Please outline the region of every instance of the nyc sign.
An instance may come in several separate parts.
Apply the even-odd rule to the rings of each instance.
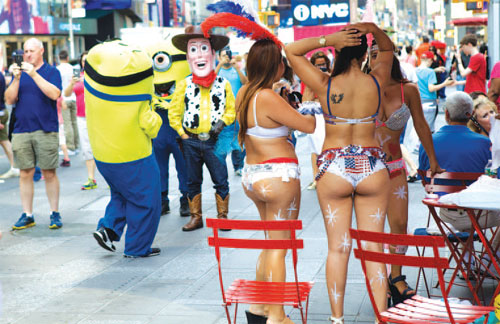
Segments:
[[[348,0],[292,0],[292,9],[294,25],[305,26],[312,26],[332,24],[344,24],[349,22],[350,12],[349,4]]]

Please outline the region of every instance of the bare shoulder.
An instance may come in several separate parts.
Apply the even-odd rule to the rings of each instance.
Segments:
[[[405,94],[412,96],[417,96],[421,95],[419,93],[418,85],[412,82],[407,82],[409,83],[405,83],[403,87],[404,89]]]
[[[261,104],[269,105],[273,105],[279,102],[283,99],[271,89],[262,89],[258,94],[258,96],[257,101]]]

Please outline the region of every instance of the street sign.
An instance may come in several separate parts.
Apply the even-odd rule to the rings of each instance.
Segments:
[[[312,26],[332,24],[344,24],[349,22],[350,14],[349,0],[292,0],[292,8],[294,26]]]
[[[487,1],[483,1],[481,0],[482,1],[467,2],[466,5],[466,10],[473,10],[477,11],[477,10],[481,11],[489,9],[488,8],[488,3]]]

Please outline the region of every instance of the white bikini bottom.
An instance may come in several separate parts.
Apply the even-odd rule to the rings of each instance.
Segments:
[[[262,164],[255,164],[245,165],[242,172],[242,183],[247,190],[252,190],[252,187],[255,182],[265,179],[274,178],[280,178],[284,182],[289,182],[291,178],[294,179],[300,179],[300,170],[299,166],[295,163],[264,163]]]

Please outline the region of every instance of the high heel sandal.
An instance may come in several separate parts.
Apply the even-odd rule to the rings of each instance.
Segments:
[[[414,289],[409,286],[406,282],[406,276],[402,275],[399,276],[393,279],[390,274],[389,279],[389,286],[392,296],[392,304],[395,306],[400,303],[407,299],[409,299],[415,295],[417,294],[415,293],[410,293],[410,291],[414,291]],[[395,283],[400,282],[402,281],[406,283],[407,288],[401,293],[395,285]]]
[[[246,310],[245,313],[246,313],[247,321],[248,324],[266,324],[267,320],[267,317],[262,315],[258,315],[250,312],[251,311]]]
[[[343,316],[338,318],[336,318],[332,316],[330,316],[328,320],[332,322],[332,324],[344,324],[344,318]]]

